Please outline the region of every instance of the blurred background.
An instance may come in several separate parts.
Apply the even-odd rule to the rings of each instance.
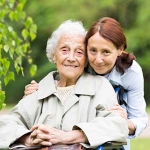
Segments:
[[[16,103],[23,97],[24,86],[34,79],[38,82],[49,72],[55,68],[48,60],[46,56],[45,49],[47,41],[53,31],[64,21],[68,19],[78,20],[82,21],[86,29],[88,29],[92,23],[102,17],[107,16],[112,17],[119,21],[124,30],[125,34],[127,38],[127,42],[128,46],[126,51],[134,53],[137,61],[141,66],[143,70],[145,82],[145,97],[147,105],[150,105],[150,71],[149,67],[150,61],[150,32],[149,34],[150,26],[150,10],[149,8],[150,4],[150,0],[110,0],[106,1],[102,0],[66,0],[27,0],[26,2],[24,11],[31,17],[37,26],[37,36],[35,40],[31,44],[32,53],[31,53],[34,63],[38,66],[36,76],[32,77],[29,74],[28,62],[24,61],[23,64],[25,76],[20,75],[22,74],[16,75],[15,81],[10,81],[8,85],[4,89],[6,92],[6,98],[5,103],[8,104],[12,103]]]
[[[31,16],[34,22],[37,26],[37,36],[35,40],[31,44],[33,63],[37,65],[37,72],[35,76],[31,78],[29,71],[29,66],[25,59],[24,61],[23,59],[24,75],[23,77],[21,73],[20,74],[16,74],[15,81],[10,81],[6,87],[4,84],[3,88],[6,92],[6,98],[5,102],[7,106],[16,104],[20,100],[24,94],[24,89],[25,85],[30,83],[30,81],[34,79],[38,82],[49,72],[55,69],[55,68],[47,59],[45,51],[47,40],[50,36],[53,31],[64,21],[69,19],[78,20],[82,21],[87,30],[91,25],[94,22],[100,18],[105,16],[112,17],[119,21],[124,30],[125,34],[127,38],[127,46],[128,46],[126,51],[134,53],[136,57],[136,61],[140,64],[143,70],[145,85],[144,89],[145,93],[145,99],[147,104],[147,108],[150,108],[150,59],[150,10],[149,8],[150,4],[150,0],[86,0],[27,0],[25,6],[24,10],[27,14],[27,15]],[[132,150],[149,150],[149,146],[150,128],[143,133],[139,138],[132,140],[131,147],[132,145]],[[13,23],[18,29],[19,33],[22,27]]]

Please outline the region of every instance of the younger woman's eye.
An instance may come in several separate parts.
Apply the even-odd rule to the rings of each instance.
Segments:
[[[94,48],[92,48],[88,50],[92,53],[96,53],[98,51]]]
[[[104,50],[103,53],[108,54],[111,52],[108,50]]]

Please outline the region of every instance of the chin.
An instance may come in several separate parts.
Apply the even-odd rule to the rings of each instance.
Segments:
[[[104,75],[107,74],[107,71],[95,71],[96,73],[100,75]]]

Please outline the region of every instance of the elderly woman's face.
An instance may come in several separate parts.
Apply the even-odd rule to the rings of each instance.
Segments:
[[[75,35],[65,35],[61,37],[58,43],[58,45],[56,49],[56,54],[55,52],[53,59],[54,57],[54,63],[55,63],[57,68],[60,75],[60,78],[67,79],[65,78],[70,79],[76,81],[81,74],[82,74],[86,64],[86,54],[84,42],[84,38],[83,36]]]

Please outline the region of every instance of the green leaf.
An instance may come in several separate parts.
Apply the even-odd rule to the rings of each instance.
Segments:
[[[16,44],[16,43],[13,39],[12,41],[12,46],[15,46]]]
[[[0,77],[2,74],[3,68],[0,66]]]
[[[13,29],[10,25],[8,28],[9,32],[12,32],[13,30]]]
[[[23,67],[20,67],[21,72],[24,77],[24,74]]]
[[[26,17],[26,13],[24,12],[19,12],[19,17],[24,20],[25,20]]]
[[[9,45],[4,45],[4,48],[5,52],[8,52],[9,48]]]
[[[9,51],[9,55],[11,59],[13,59],[14,53],[14,48],[11,48]]]
[[[9,14],[9,17],[11,21],[15,20],[18,21],[18,17],[16,13],[13,11],[12,10]]]
[[[6,98],[5,94],[5,91],[0,90],[0,111],[2,109],[5,104],[4,105],[5,96]]]
[[[0,42],[2,38],[2,34],[0,34]]]
[[[20,55],[16,60],[17,64],[19,64],[21,67],[22,63],[22,57]]]
[[[29,65],[30,64],[34,61],[30,58],[28,60]]]
[[[3,6],[4,4],[4,0],[0,0],[0,6]]]
[[[30,35],[32,41],[36,38],[36,34],[31,32]]]
[[[25,40],[26,40],[29,34],[28,30],[27,29],[23,29],[22,31],[22,35]]]
[[[28,17],[25,22],[26,29],[27,27],[28,29],[30,25],[33,24],[33,21],[31,17]]]
[[[16,66],[16,69],[17,75],[20,71],[20,67],[18,66]]]
[[[37,26],[34,24],[32,24],[30,28],[30,31],[36,33],[37,31]]]
[[[9,0],[9,3],[8,4],[10,8],[13,8],[15,1],[16,0]]]
[[[19,0],[20,3],[25,4],[26,2],[26,0]]]
[[[5,78],[4,77],[4,82],[6,86],[10,80],[15,80],[15,77],[14,72],[9,72]]]
[[[3,58],[2,60],[1,58],[1,63],[2,63],[4,68],[2,69],[7,70],[8,70],[10,66],[10,61],[5,58]]]
[[[30,46],[30,43],[26,43],[22,45],[22,49],[21,49],[25,54]]]
[[[5,108],[6,106],[6,104],[4,102],[2,105],[2,108]]]
[[[37,70],[37,66],[35,65],[31,65],[30,70],[31,77],[32,76],[34,76]]]
[[[19,3],[16,8],[16,10],[20,13],[23,9],[24,5],[21,3]]]

